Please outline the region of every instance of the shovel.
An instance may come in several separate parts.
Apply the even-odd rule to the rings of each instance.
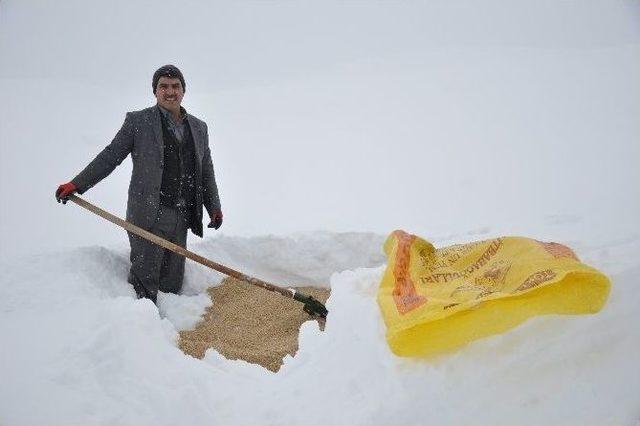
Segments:
[[[303,304],[303,310],[312,317],[326,319],[328,311],[324,305],[319,301],[311,296],[299,292],[292,288],[283,288],[267,282],[247,275],[218,263],[214,262],[173,243],[117,217],[102,209],[75,195],[69,195],[68,200],[119,226],[130,232],[173,252],[195,261],[201,264],[231,277],[247,282],[251,284],[293,299]]]

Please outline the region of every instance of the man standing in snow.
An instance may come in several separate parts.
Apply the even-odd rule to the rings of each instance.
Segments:
[[[55,194],[57,201],[65,203],[70,194],[76,193],[82,194],[106,177],[131,153],[133,168],[129,188],[126,218],[129,222],[185,248],[188,228],[198,236],[203,237],[202,216],[203,205],[207,210],[211,220],[208,227],[217,229],[221,226],[223,218],[208,141],[208,132],[206,123],[187,113],[181,104],[186,88],[184,77],[179,69],[172,65],[164,65],[153,74],[152,88],[157,101],[155,106],[139,111],[127,113],[124,123],[112,142],[97,155],[94,160],[71,181],[59,186]],[[133,234],[129,233],[131,267],[128,280],[133,286],[139,298],[148,298],[156,303],[158,290],[177,294],[182,286],[185,258]]]

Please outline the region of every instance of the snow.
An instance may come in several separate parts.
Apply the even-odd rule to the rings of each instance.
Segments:
[[[218,237],[195,245],[194,250],[208,257],[258,259],[252,266],[259,277],[330,283],[332,293],[327,305],[330,312],[325,332],[320,332],[315,322],[306,322],[301,329],[300,349],[295,357],[287,357],[281,371],[275,374],[259,366],[227,359],[210,349],[202,361],[186,356],[176,347],[177,331],[192,327],[209,302],[204,288],[220,279],[216,274],[190,262],[187,269],[188,292],[180,296],[161,294],[158,309],[148,300],[136,300],[127,280],[127,246],[113,248],[89,247],[4,262],[0,302],[0,334],[4,345],[0,365],[0,419],[3,424],[114,424],[133,425],[156,424],[313,424],[409,424],[474,422],[482,424],[630,424],[639,418],[640,369],[633,354],[640,348],[639,313],[640,294],[635,289],[640,266],[635,255],[640,249],[640,234],[600,241],[594,247],[578,240],[573,245],[580,257],[607,273],[613,280],[611,298],[601,313],[590,316],[550,316],[536,318],[502,335],[481,340],[450,354],[428,360],[396,358],[386,346],[384,325],[374,297],[384,269],[380,253],[383,236],[372,234],[332,234],[327,232],[289,237]],[[583,229],[579,222],[564,226],[565,232],[575,234]],[[251,255],[269,247],[269,263]],[[449,241],[464,241],[469,235],[448,236]]]
[[[636,291],[640,269],[640,167],[640,6],[637,2],[557,1],[362,2],[272,3],[169,2],[0,0],[0,165],[0,425],[138,425],[213,424],[236,425],[289,424],[329,425],[438,424],[637,424],[640,420],[640,292]],[[125,233],[73,205],[59,206],[52,197],[56,186],[70,179],[113,137],[127,112],[154,104],[149,81],[155,68],[171,61],[181,68],[188,84],[183,106],[207,122],[225,219],[221,232],[206,231],[205,240],[190,239],[188,247],[207,257],[260,278],[287,285],[331,286],[329,321],[323,333],[310,321],[301,329],[300,350],[276,375],[256,365],[227,360],[211,349],[201,361],[185,355],[176,347],[177,332],[193,326],[209,302],[204,289],[219,282],[222,276],[188,261],[182,295],[160,294],[158,305],[136,298],[126,281],[129,256]],[[611,298],[600,313],[589,316],[549,316],[536,318],[504,334],[478,341],[453,353],[430,360],[400,359],[389,352],[375,295],[385,261],[380,248],[387,234],[399,227],[442,246],[505,235],[520,235],[570,245],[582,260],[612,278]],[[131,166],[129,160],[87,194],[87,199],[122,217]]]

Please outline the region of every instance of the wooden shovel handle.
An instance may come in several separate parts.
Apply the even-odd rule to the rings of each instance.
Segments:
[[[118,217],[98,207],[76,195],[72,194],[67,198],[78,205],[134,234],[154,243],[173,252],[195,261],[201,264],[224,274],[277,293],[290,298],[294,298],[296,291],[292,289],[283,288],[259,279],[252,277],[203,257],[158,236]]]

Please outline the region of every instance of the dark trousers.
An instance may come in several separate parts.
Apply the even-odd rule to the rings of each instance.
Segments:
[[[128,280],[133,286],[139,298],[147,298],[156,303],[158,290],[176,294],[181,290],[183,279],[185,258],[136,235],[129,233],[131,267]],[[182,210],[161,205],[155,223],[149,231],[154,234],[182,247],[186,247],[187,233],[187,221]]]

